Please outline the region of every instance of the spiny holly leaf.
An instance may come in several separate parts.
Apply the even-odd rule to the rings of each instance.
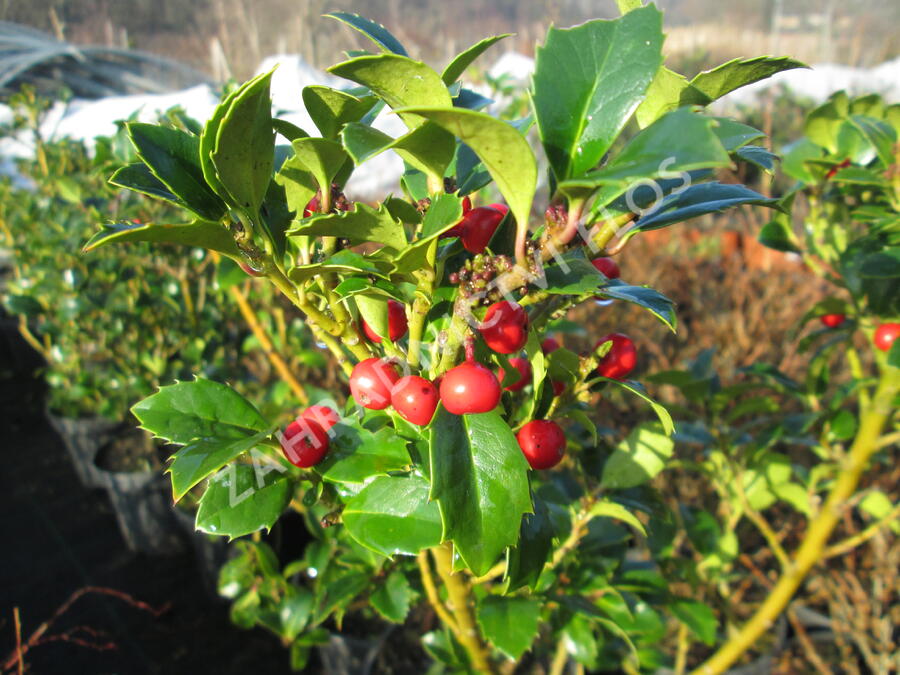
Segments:
[[[356,273],[386,277],[387,273],[376,261],[369,257],[363,256],[353,251],[345,249],[319,263],[295,266],[289,269],[288,275],[291,280],[300,283],[318,275],[326,273],[352,274]]]
[[[291,159],[314,176],[321,192],[330,191],[333,180],[348,160],[348,155],[340,143],[326,139],[309,137],[296,140],[292,144],[295,154]]]
[[[396,139],[368,125],[354,123],[346,125],[341,135],[344,146],[357,165],[385,151],[393,149],[410,165],[433,176],[442,177],[453,158],[456,147],[455,139],[448,132],[433,124],[425,124]]]
[[[702,92],[691,85],[687,78],[663,66],[657,72],[647,90],[645,98],[636,111],[635,117],[639,127],[643,128],[648,126],[665,114],[682,107],[694,105],[707,105],[708,97]]]
[[[200,142],[197,137],[177,129],[144,123],[132,122],[127,125],[128,134],[139,155],[155,177],[168,188],[170,192],[178,197],[184,206],[206,220],[216,221],[224,215],[225,206],[222,202],[206,184],[199,162]]]
[[[598,293],[601,297],[623,300],[637,305],[646,309],[670,329],[673,333],[676,332],[677,318],[673,301],[654,289],[645,287],[632,286],[615,281],[600,289]]]
[[[690,81],[692,87],[702,92],[708,99],[707,103],[714,101],[728,93],[749,84],[766,79],[779,72],[800,68],[809,68],[804,63],[786,57],[761,56],[747,59],[735,59],[725,63],[711,70],[701,72]]]
[[[382,428],[376,434],[365,429],[343,424],[335,427],[337,434],[330,439],[329,453],[314,469],[326,480],[337,483],[364,483],[373,477],[407,469],[411,463],[405,440],[395,434],[388,428]]]
[[[145,163],[139,162],[120,167],[109,179],[110,184],[135,191],[148,196],[164,200],[181,208],[187,208],[187,205],[153,174]]]
[[[487,639],[511,659],[516,660],[529,648],[537,635],[541,604],[540,600],[521,597],[509,597],[488,595],[479,602],[477,612],[477,620]]]
[[[443,523],[443,540],[452,540],[456,551],[475,575],[482,575],[487,572],[505,548],[516,543],[523,514],[531,510],[527,473],[528,465],[510,428],[496,410],[488,413],[457,416],[447,412],[441,405],[432,423],[430,444],[431,496],[438,503]]]
[[[435,546],[441,542],[441,525],[440,514],[437,504],[429,501],[430,484],[421,477],[411,476],[385,476],[376,478],[354,497],[348,501],[342,513],[342,520],[350,535],[361,544],[384,556],[392,556],[397,554],[414,555],[423,549]]]
[[[713,118],[717,123],[711,128],[720,141],[727,152],[732,153],[754,141],[765,137],[765,133],[748,125],[740,123],[732,119],[721,117]]]
[[[509,550],[506,574],[507,586],[507,593],[527,585],[533,590],[537,585],[541,574],[553,548],[552,543],[555,535],[547,504],[537,495],[534,499],[534,514],[526,514],[523,518],[519,541],[516,547]]]
[[[444,70],[441,76],[444,83],[449,86],[458,80],[468,66],[472,64],[479,56],[496,43],[501,40],[513,34],[503,34],[486,38],[473,45],[455,57],[447,66]]]
[[[532,91],[532,99],[541,140],[554,173],[559,181],[582,175],[598,164],[639,104],[662,62],[662,15],[654,6],[648,5],[613,21],[596,20],[568,29],[550,28],[544,45],[537,49]]]
[[[101,230],[92,236],[84,247],[84,251],[88,252],[110,243],[133,242],[140,241],[177,244],[193,247],[200,247],[216,251],[241,262],[243,258],[231,234],[221,223],[198,220],[187,224],[151,224],[123,223],[103,224]]]
[[[345,92],[321,85],[312,85],[304,88],[302,96],[305,107],[324,138],[336,140],[345,124],[357,122],[370,111],[375,104],[377,99],[373,96],[357,97]]]
[[[270,182],[274,166],[274,135],[271,113],[270,85],[272,70],[252,80],[241,88],[230,104],[219,124],[211,157],[219,181],[231,197],[234,206],[254,217],[263,200]]]
[[[528,222],[537,183],[537,164],[527,140],[512,126],[485,113],[460,109],[418,108],[406,108],[406,112],[418,114],[441,126],[471,148],[483,162],[509,206],[518,223]]]
[[[415,594],[403,573],[399,571],[393,571],[386,580],[370,597],[370,601],[374,609],[386,619],[391,622],[400,624],[404,622],[408,613]]]
[[[196,529],[209,534],[227,536],[231,539],[264,529],[269,530],[291,501],[293,482],[289,476],[269,467],[232,463],[212,478],[200,502],[196,520]]]
[[[368,87],[381,99],[394,110],[412,106],[452,108],[452,103],[449,91],[436,72],[423,63],[396,54],[380,54],[382,55],[363,56],[330,67],[328,71],[336,75]],[[406,113],[401,113],[401,117],[411,130],[419,126],[425,121],[420,117]]]
[[[406,50],[402,45],[383,25],[379,24],[357,14],[344,12],[331,12],[323,16],[335,19],[342,22],[361,33],[378,45],[383,51],[390,52],[404,56],[408,55]]]
[[[395,219],[383,205],[377,209],[360,202],[356,202],[352,211],[326,214],[299,221],[288,231],[288,236],[331,236],[349,239],[352,245],[368,242],[379,242],[392,249],[399,251],[407,246],[406,236],[402,223]]]

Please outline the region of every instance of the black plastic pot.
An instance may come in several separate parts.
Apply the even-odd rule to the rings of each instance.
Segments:
[[[218,593],[218,581],[219,571],[228,559],[229,551],[226,538],[206,534],[195,529],[195,514],[178,507],[174,507],[173,512],[180,530],[188,541],[193,552],[198,573],[202,581],[205,590],[210,598],[222,601]]]
[[[172,497],[168,479],[160,469],[129,471],[112,470],[104,465],[106,450],[117,438],[113,438],[97,450],[94,457],[94,468],[99,476],[100,486],[106,490],[117,519],[121,533],[129,549],[135,552],[163,555],[175,554],[184,550],[184,542],[172,506]],[[132,428],[128,433],[135,433]]]
[[[103,418],[80,418],[76,419],[60,417],[47,410],[46,416],[50,424],[59,435],[69,455],[81,483],[87,488],[98,488],[104,486],[103,472],[96,466],[95,461],[99,448],[113,438],[122,425]]]

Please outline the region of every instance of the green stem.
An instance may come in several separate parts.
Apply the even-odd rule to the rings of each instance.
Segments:
[[[882,374],[870,407],[862,417],[857,435],[844,461],[843,470],[835,482],[823,508],[811,523],[792,563],[781,576],[773,589],[748,622],[711,657],[694,671],[692,675],[711,675],[724,672],[761,638],[783,611],[813,566],[822,559],[829,537],[842,515],[845,503],[854,494],[862,474],[872,454],[877,451],[882,431],[893,413],[893,399],[900,388],[900,369],[887,368]]]
[[[430,549],[438,572],[447,590],[450,609],[458,629],[457,637],[469,656],[472,664],[477,672],[497,675],[497,670],[491,659],[490,650],[479,632],[473,609],[474,601],[471,586],[462,572],[454,574],[452,568],[452,553],[449,542]]]
[[[407,359],[411,368],[415,369],[419,367],[421,354],[421,341],[426,317],[431,306],[431,298],[435,276],[433,270],[424,270],[420,272],[416,293],[409,322],[409,337],[407,353]]]

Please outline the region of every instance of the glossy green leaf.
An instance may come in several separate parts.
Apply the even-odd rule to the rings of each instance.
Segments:
[[[775,163],[779,157],[765,148],[759,146],[747,145],[737,150],[735,154],[740,159],[748,162],[769,173],[773,173],[775,169]]]
[[[483,39],[456,56],[445,68],[441,76],[444,83],[448,86],[457,81],[464,72],[479,56],[496,43],[513,34],[502,34]]]
[[[220,125],[234,100],[244,88],[251,86],[253,79],[224,97],[204,126],[200,137],[199,150],[199,160],[204,179],[210,187],[222,200],[230,201],[230,195],[218,176],[212,157]]]
[[[676,331],[677,319],[673,301],[654,289],[623,284],[612,283],[600,289],[598,293],[601,297],[622,300],[639,306],[647,310],[674,332]]]
[[[153,174],[148,166],[141,162],[120,167],[109,179],[110,184],[135,191],[148,196],[164,200],[178,207],[187,208],[186,204]]]
[[[594,292],[608,283],[607,278],[600,273],[584,256],[583,252],[579,250],[573,253],[567,253],[559,258],[557,264],[549,265],[544,267],[545,278],[536,280],[535,284],[543,290],[550,294],[577,295]]]
[[[607,499],[596,502],[589,512],[592,517],[605,517],[620,520],[631,526],[641,534],[646,537],[647,533],[643,523],[630,511],[620,504]]]
[[[84,251],[88,252],[111,243],[136,242],[140,241],[177,244],[192,247],[201,247],[219,252],[231,258],[242,260],[242,255],[236,245],[233,237],[226,227],[220,223],[198,220],[192,223],[182,224],[157,224],[115,223],[101,225],[101,231],[94,234],[84,247]]]
[[[708,97],[702,92],[691,85],[688,79],[662,65],[656,73],[647,90],[644,99],[636,110],[635,118],[640,128],[645,128],[664,115],[682,107],[694,105],[707,105]]]
[[[430,459],[432,483],[431,498],[438,502],[443,523],[443,540],[452,540],[456,551],[475,575],[483,575],[488,571],[505,548],[516,544],[523,514],[532,510],[528,484],[528,465],[510,428],[496,410],[488,413],[456,416],[439,407],[431,426]]]
[[[565,191],[574,188],[594,188],[604,185],[618,186],[623,189],[638,180],[657,177],[668,178],[678,177],[679,172],[727,166],[731,164],[730,157],[713,130],[715,121],[684,108],[667,114],[639,133],[602,169],[589,173],[584,176],[561,183],[560,189]],[[622,193],[612,192],[608,201]]]
[[[884,121],[861,115],[854,115],[850,117],[850,121],[869,142],[874,147],[883,167],[889,167],[895,162],[894,155],[894,147],[897,142],[898,134],[891,125]]]
[[[348,531],[358,542],[384,556],[392,556],[396,554],[415,555],[421,550],[440,544],[442,530],[439,510],[437,504],[429,501],[430,484],[421,477],[411,476],[387,476],[376,478],[347,503],[342,514],[342,519]]]
[[[709,646],[715,645],[718,625],[714,613],[710,607],[700,602],[689,600],[679,599],[669,603],[668,606],[677,619],[683,623],[705,644]]]
[[[168,188],[171,193],[177,196],[184,206],[202,218],[213,221],[220,219],[225,214],[225,206],[222,202],[206,183],[199,162],[200,143],[197,137],[180,130],[162,126],[135,122],[130,122],[127,126],[129,136],[139,155],[156,178]]]
[[[517,221],[523,224],[528,221],[537,183],[537,163],[527,140],[511,125],[484,113],[461,109],[409,108],[409,112],[419,114],[442,127],[471,148],[484,163]]]
[[[385,272],[371,259],[350,250],[345,249],[319,263],[312,263],[308,265],[299,265],[291,268],[288,272],[288,277],[292,280],[299,283],[318,275],[326,273],[358,273],[379,276],[386,276]]]
[[[368,19],[357,14],[345,12],[331,12],[323,15],[338,20],[363,34],[377,45],[384,51],[406,56],[407,52],[400,42],[382,25]]]
[[[674,441],[655,423],[644,423],[632,430],[628,437],[618,444],[611,456],[606,460],[601,479],[601,485],[609,489],[623,489],[637,486],[649,481],[664,469],[667,462],[672,456],[674,449]]]
[[[462,203],[459,197],[453,194],[444,193],[435,195],[424,217],[420,238],[425,239],[439,235],[459,222],[462,215]]]
[[[766,79],[777,73],[791,69],[808,68],[805,64],[787,57],[758,56],[753,58],[743,59],[738,58],[723,64],[711,70],[701,72],[690,81],[690,85],[704,94],[708,98],[708,102],[712,102],[733,91],[746,85]]]
[[[642,100],[662,61],[662,15],[654,6],[649,5],[612,21],[594,20],[569,29],[550,28],[543,46],[537,47],[532,96],[538,130],[553,171],[559,181],[583,174],[598,164]]]
[[[252,435],[245,433],[241,436],[224,424],[219,426],[224,429],[222,433],[215,435],[205,435],[188,442],[172,456],[172,460],[167,470],[171,477],[174,501],[178,501],[192,488],[201,481],[214,473],[239,456],[254,449],[270,436],[275,429],[270,428]]]
[[[538,583],[542,572],[552,552],[555,533],[545,501],[536,495],[534,501],[534,513],[523,516],[518,544],[509,550],[506,572],[507,592],[513,591],[524,586],[534,589]]]
[[[314,176],[295,155],[285,160],[275,177],[275,183],[282,186],[285,191],[285,200],[287,208],[298,217],[302,218],[306,206],[318,191],[318,182]]]
[[[317,601],[312,620],[312,625],[317,625],[323,622],[333,613],[343,610],[352,602],[354,598],[365,590],[371,582],[369,575],[363,572],[350,571],[332,577],[320,586]]]
[[[286,120],[278,119],[273,119],[272,123],[274,131],[282,136],[290,142],[299,139],[309,137],[309,134],[299,127]]]
[[[404,575],[399,571],[394,571],[387,577],[386,581],[373,592],[369,599],[373,607],[379,614],[390,622],[402,624],[409,612],[414,595],[409,583]]]
[[[349,239],[352,245],[368,242],[377,242],[395,250],[402,250],[407,244],[405,231],[402,224],[391,215],[387,208],[381,205],[377,209],[357,201],[354,205],[354,210],[317,216],[297,222],[288,232],[288,236],[331,236]]]
[[[763,226],[758,235],[758,240],[765,246],[778,251],[799,253],[801,249],[796,236],[793,231],[791,212],[791,207],[793,203],[793,196],[789,196],[786,200],[782,200],[783,212],[776,213],[773,219]]]
[[[693,185],[666,197],[647,215],[638,220],[629,234],[657,229],[702,215],[722,212],[729,208],[744,204],[766,206],[779,209],[777,198],[768,198],[742,185],[712,182]]]
[[[725,117],[715,117],[716,124],[712,128],[727,152],[732,153],[754,141],[765,137],[765,133],[755,128],[750,126]]]
[[[308,113],[325,139],[337,140],[342,129],[346,124],[359,122],[375,105],[376,99],[370,96],[359,98],[348,93],[322,85],[311,85],[304,88],[302,94],[303,101]]]
[[[449,92],[437,73],[425,64],[396,54],[383,54],[371,56],[364,56],[332,66],[327,70],[336,75],[368,87],[381,99],[394,110],[410,107],[425,107],[452,108],[452,102]],[[421,117],[407,113],[401,113],[401,117],[411,130],[419,126],[425,121]]]
[[[592,670],[598,668],[600,647],[594,633],[591,622],[584,616],[575,613],[565,626],[560,637],[566,645],[566,650],[571,657],[580,664]]]
[[[344,145],[357,165],[387,150],[393,150],[410,165],[432,176],[442,177],[453,158],[455,150],[455,140],[450,134],[436,125],[427,123],[396,139],[369,126],[360,124],[348,124],[341,135]]]
[[[860,276],[866,278],[888,279],[900,277],[900,247],[886,248],[882,251],[870,254],[863,259],[859,269]]]
[[[807,138],[803,138],[784,148],[782,156],[782,169],[784,173],[793,178],[806,184],[814,184],[816,180],[815,176],[811,173],[806,163],[807,161],[821,158],[823,154],[823,148]]]
[[[293,159],[298,166],[310,172],[315,177],[320,192],[330,191],[333,180],[348,159],[348,155],[340,143],[322,138],[314,138],[310,137],[297,140],[292,143],[295,154]]]
[[[264,198],[272,176],[274,165],[274,135],[271,112],[270,84],[272,71],[256,77],[241,88],[232,101],[218,126],[214,148],[211,154],[212,162],[219,180],[233,200],[233,205],[254,216]]]
[[[327,481],[339,483],[363,483],[375,476],[386,475],[390,472],[407,470],[411,463],[406,441],[393,433],[390,428],[385,427],[374,433],[368,430],[347,425],[340,425],[334,428],[338,432],[330,440],[329,450],[324,459],[314,469]]]
[[[200,502],[196,520],[197,529],[206,533],[234,538],[264,529],[269,530],[291,502],[294,482],[289,476],[273,468],[244,464],[231,464],[212,478]]]
[[[158,392],[135,404],[131,410],[144,428],[158,437],[177,444],[185,444],[195,439],[209,437],[242,439],[267,429],[269,425],[252,404],[227,385],[203,379],[197,380],[161,387]]]
[[[498,649],[513,660],[518,660],[530,647],[537,635],[541,604],[540,600],[522,597],[487,595],[477,605],[477,621],[487,639]]]

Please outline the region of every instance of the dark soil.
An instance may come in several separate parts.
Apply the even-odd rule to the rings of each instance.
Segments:
[[[4,554],[0,582],[0,665],[5,664],[15,649],[14,608],[19,608],[23,643],[75,593],[86,587],[109,587],[163,612],[158,615],[112,596],[87,592],[50,626],[41,643],[28,650],[24,658],[28,672],[39,673],[289,673],[287,655],[275,638],[260,630],[240,631],[229,623],[227,605],[205,592],[189,546],[184,553],[163,558],[129,553],[121,537],[104,491],[82,488],[60,440],[43,417],[43,384],[32,375],[40,360],[18,336],[14,322],[3,318],[0,333],[0,431],[2,437],[3,469],[0,473],[0,534]],[[71,637],[114,646],[100,652],[58,637],[72,630]],[[322,668],[312,665],[307,672],[319,672]]]

